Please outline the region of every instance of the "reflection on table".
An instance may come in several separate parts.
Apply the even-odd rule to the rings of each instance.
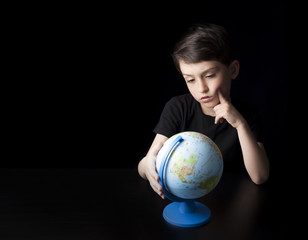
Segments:
[[[224,172],[220,182],[212,192],[202,198],[196,200],[210,208],[212,214],[210,220],[206,225],[195,228],[182,228],[171,225],[164,221],[162,214],[164,208],[171,200],[161,199],[151,188],[147,181],[140,178],[136,169],[82,169],[65,168],[61,169],[1,169],[0,208],[0,239],[123,239],[195,239],[274,239],[285,234],[285,221],[279,215],[278,197],[275,193],[273,183],[269,182],[263,185],[258,186],[251,182],[246,174],[242,174],[231,172]]]

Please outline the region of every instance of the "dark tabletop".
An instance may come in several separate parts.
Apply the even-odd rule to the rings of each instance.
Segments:
[[[172,239],[267,239],[285,239],[287,232],[287,224],[280,210],[283,203],[279,198],[273,180],[259,186],[251,182],[247,175],[230,172],[224,172],[220,181],[214,190],[207,195],[197,200],[210,208],[212,215],[210,221],[201,227],[193,228],[176,227],[164,221],[162,214],[164,207],[172,201],[161,199],[150,187],[147,181],[141,179],[135,168],[121,169],[86,168],[16,169],[2,168],[0,179],[0,239],[55,239],[60,240],[77,239],[145,239],[149,240]]]

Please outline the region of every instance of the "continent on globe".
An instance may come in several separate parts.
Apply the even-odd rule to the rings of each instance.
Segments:
[[[199,188],[204,189],[206,189],[208,193],[209,192],[214,188],[216,184],[219,179],[220,176],[218,175],[202,180],[200,183]]]
[[[171,172],[177,176],[183,183],[187,183],[186,177],[193,174],[195,165],[197,162],[196,157],[198,156],[194,154],[191,154],[188,159],[186,159],[182,156],[180,156],[178,157],[178,161],[174,162],[174,163],[171,169]],[[192,180],[189,183],[194,183]]]

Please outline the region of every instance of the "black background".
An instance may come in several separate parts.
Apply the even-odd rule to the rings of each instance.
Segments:
[[[14,65],[10,77],[9,97],[5,100],[9,103],[8,126],[9,134],[6,141],[9,154],[3,166],[12,167],[136,167],[139,161],[146,153],[154,137],[152,130],[157,122],[165,102],[175,95],[188,92],[184,82],[174,68],[170,55],[174,44],[182,33],[193,23],[201,21],[221,24],[231,33],[236,45],[237,55],[241,65],[239,77],[233,82],[232,93],[238,97],[258,107],[264,122],[265,136],[265,145],[275,173],[282,165],[286,150],[288,93],[287,84],[287,5],[285,1],[227,2],[229,3],[204,1],[196,3],[192,0],[183,5],[179,2],[164,4],[149,1],[137,4],[123,3],[91,5],[87,4],[36,6],[35,10],[23,11],[21,5],[19,9],[23,17],[8,19],[14,27],[10,28],[9,39],[12,53],[7,61]]]

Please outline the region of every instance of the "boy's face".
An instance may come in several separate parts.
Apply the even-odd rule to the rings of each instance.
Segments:
[[[239,63],[235,60],[228,66],[225,65],[217,61],[205,61],[198,63],[189,64],[182,61],[179,62],[181,72],[184,78],[188,88],[193,97],[200,103],[202,109],[205,114],[213,115],[213,109],[216,105],[220,103],[218,95],[219,90],[227,100],[230,96],[231,80],[236,78],[238,74],[239,68]]]

